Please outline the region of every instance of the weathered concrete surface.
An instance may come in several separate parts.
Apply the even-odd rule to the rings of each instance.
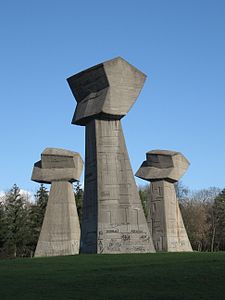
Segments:
[[[185,157],[181,153],[167,150],[155,150],[147,152],[146,157],[147,159],[142,164],[139,170],[137,171],[136,176],[146,180],[151,181],[149,200],[149,208],[147,220],[150,231],[152,233],[154,245],[157,251],[167,251],[171,252],[188,251],[193,251],[187,235],[184,225],[178,202],[176,198],[176,194],[174,184],[181,177],[188,167],[189,163]]]
[[[104,62],[77,74],[67,79],[73,94],[77,102],[77,106],[75,112],[72,122],[73,124],[84,125],[92,118],[118,119],[121,119],[130,109],[134,103],[140,92],[146,78],[146,75],[141,72],[133,66],[120,57]]]
[[[146,153],[146,161],[143,162],[140,168],[136,174],[140,178],[150,181],[164,179],[169,181],[174,182],[178,181],[180,177],[182,177],[189,165],[188,161],[181,153],[173,151],[165,150],[153,150]]]
[[[47,206],[41,231],[35,253],[35,257],[44,256],[48,256],[71,255],[79,253],[80,237],[80,227],[75,201],[75,200],[71,182],[61,181],[53,181],[51,187]]]
[[[83,215],[81,239],[81,252],[86,253],[130,253],[151,252],[155,252],[152,240],[143,211],[130,163],[119,118],[126,114],[136,99],[140,91],[146,76],[121,58],[117,58],[108,62],[104,63],[75,75],[68,79],[71,88],[78,103],[72,123],[86,126],[85,167],[85,179],[84,192]]]
[[[43,183],[50,183],[57,180],[61,181],[63,180],[71,182],[78,181],[80,177],[82,171],[83,165],[83,161],[78,153],[63,149],[55,148],[46,148],[41,155],[41,160],[35,163],[33,169],[32,176],[31,180]]]
[[[74,181],[79,179],[82,171],[82,159],[78,153],[62,149],[52,148],[47,148],[42,154],[42,160],[34,164],[32,176],[32,180],[43,183],[52,183],[43,223],[37,246],[35,252],[35,257],[44,256],[48,256],[71,255],[79,253],[80,239],[80,226],[76,206],[72,183]]]

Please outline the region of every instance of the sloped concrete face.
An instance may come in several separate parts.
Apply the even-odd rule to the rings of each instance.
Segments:
[[[139,170],[135,175],[146,180],[151,181],[150,189],[149,202],[148,204],[149,208],[147,220],[149,229],[152,234],[154,244],[156,251],[167,251],[171,252],[192,251],[192,248],[186,232],[176,195],[174,184],[184,172],[184,169],[188,167],[189,163],[181,153],[167,150],[156,150],[146,153],[147,160],[143,162]]]
[[[193,251],[191,246],[184,226],[183,221],[178,202],[176,198],[176,194],[174,184],[169,182],[165,180],[160,180],[151,183],[150,190],[150,214],[148,214],[148,223],[150,226],[156,251],[180,252],[185,251]]]
[[[64,181],[53,181],[51,187],[48,202],[41,231],[38,242],[35,252],[35,257],[55,256],[68,255],[73,255],[79,253],[80,240],[80,226],[76,207],[74,195],[71,183]]]
[[[86,157],[85,180],[85,193],[83,209],[82,236],[82,246],[81,251],[85,253],[127,253],[154,252],[153,244],[146,221],[129,160],[121,127],[120,121],[92,120],[86,127]]]
[[[121,58],[117,58],[104,63],[75,75],[68,79],[72,91],[78,103],[72,123],[86,126],[85,165],[85,179],[84,192],[83,215],[81,239],[81,252],[86,253],[136,253],[155,252],[151,236],[147,224],[132,171],[128,155],[120,122],[120,118],[125,115],[133,104],[140,91],[146,76]]]
[[[32,180],[43,183],[51,183],[51,188],[41,231],[35,253],[35,257],[44,256],[48,256],[71,255],[79,253],[80,239],[80,227],[74,194],[72,184],[73,181],[78,180],[82,170],[83,161],[78,153],[62,149],[52,148],[47,148],[41,153],[42,160],[34,164],[32,175]]]

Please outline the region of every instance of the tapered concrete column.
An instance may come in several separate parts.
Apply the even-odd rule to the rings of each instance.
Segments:
[[[85,141],[85,177],[84,192],[83,215],[81,239],[81,251],[85,253],[130,253],[151,252],[155,252],[152,240],[143,211],[130,163],[121,126],[120,119],[127,113],[139,94],[145,80],[145,75],[129,64],[121,58],[117,58],[96,66],[71,77],[68,81],[72,91],[78,102],[72,123],[86,126]]]
[[[82,169],[83,162],[78,153],[72,152],[67,150],[52,148],[47,148],[42,154],[42,159],[34,165],[32,176],[32,180],[42,183],[51,183],[51,188],[41,231],[35,253],[35,257],[44,256],[48,256],[71,255],[79,253],[80,239],[80,227],[75,200],[72,184],[73,181],[79,180]]]
[[[181,177],[188,167],[189,163],[185,157],[181,153],[167,150],[154,150],[147,152],[147,159],[142,164],[139,170],[137,171],[136,176],[148,181],[151,181],[148,207],[149,207],[147,220],[149,228],[152,233],[154,245],[157,251],[167,251],[171,252],[188,251],[193,251],[189,241],[183,221],[176,195],[174,184]]]

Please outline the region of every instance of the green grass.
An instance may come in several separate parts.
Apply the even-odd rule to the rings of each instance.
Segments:
[[[48,299],[82,299],[86,300],[103,299],[109,300],[114,299],[127,299],[131,300],[150,299],[180,300],[191,299],[225,299],[225,253],[159,253],[155,254],[102,255],[82,255],[62,257],[27,259],[5,260],[0,261],[0,300],[21,299],[25,300]]]

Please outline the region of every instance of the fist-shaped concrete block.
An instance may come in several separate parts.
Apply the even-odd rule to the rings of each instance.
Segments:
[[[104,62],[81,72],[67,79],[68,83],[77,102],[76,110],[71,124],[84,125],[93,118],[108,119],[121,119],[128,112],[138,96],[147,76],[126,61],[120,57]]]
[[[82,170],[83,166],[83,162],[81,158],[79,153],[73,152],[68,150],[56,148],[46,148],[41,155],[41,160],[35,163],[34,166],[31,180],[42,183],[50,183],[53,181],[62,181],[62,180],[71,182],[78,181],[81,175]]]
[[[188,168],[189,164],[188,160],[179,152],[164,150],[153,150],[146,153],[146,160],[142,164],[136,174],[137,177],[150,181],[158,180],[163,179],[173,182],[175,182],[179,180]]]
[[[192,251],[192,248],[186,232],[176,195],[174,183],[182,176],[190,164],[185,157],[179,152],[164,150],[154,150],[146,153],[146,161],[143,162],[136,174],[136,176],[151,182],[150,186],[148,202],[147,206],[148,210],[147,220],[150,231],[152,234],[155,247],[157,251],[169,251],[173,252],[186,251]]]
[[[79,180],[83,165],[83,161],[78,153],[62,149],[54,148],[46,148],[41,155],[41,160],[34,164],[32,176],[31,180],[43,183],[51,183],[51,187],[43,223],[35,253],[35,257],[42,256],[74,255],[79,253],[80,239],[80,226],[77,211],[72,182]]]
[[[77,105],[72,124],[85,125],[85,171],[82,227],[81,240],[81,253],[130,253],[151,252],[155,251],[146,221],[131,167],[120,120],[128,112],[138,96],[144,83],[146,76],[122,58],[119,57],[94,66],[67,79],[73,94],[77,101]]]

